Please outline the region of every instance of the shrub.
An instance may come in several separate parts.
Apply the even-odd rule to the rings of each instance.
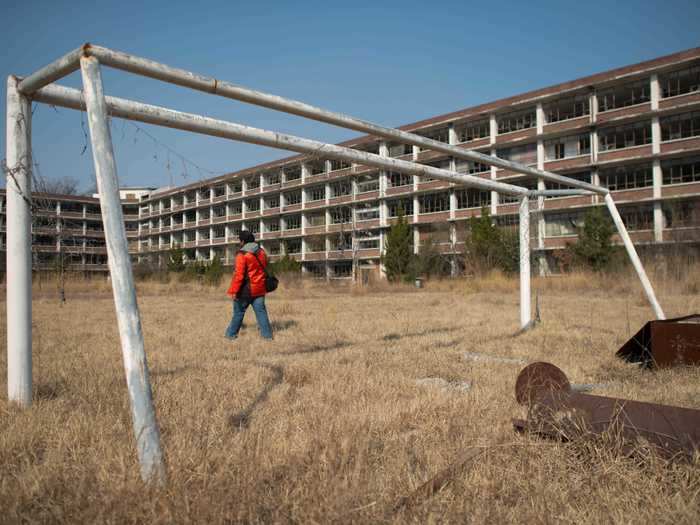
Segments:
[[[412,234],[410,226],[406,221],[403,208],[399,208],[397,221],[393,224],[387,234],[386,240],[385,253],[381,256],[382,263],[385,267],[388,280],[393,282],[410,279],[411,275],[416,273],[411,271],[411,265],[413,257],[413,251],[411,246]]]
[[[275,262],[271,262],[268,266],[268,272],[274,275],[285,274],[293,274],[301,272],[301,263],[293,258],[286,254],[279,259],[279,260]]]
[[[611,238],[615,230],[612,222],[598,207],[588,211],[585,216],[583,226],[578,229],[578,238],[576,242],[568,245],[567,249],[571,252],[573,265],[591,269],[595,271],[609,270],[618,250],[612,244]]]

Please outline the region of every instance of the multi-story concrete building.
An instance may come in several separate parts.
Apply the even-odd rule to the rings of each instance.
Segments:
[[[634,242],[641,245],[700,241],[700,47],[403,126],[404,130],[610,188]],[[209,259],[218,255],[231,264],[241,228],[253,231],[274,259],[285,253],[300,260],[305,271],[328,277],[349,276],[353,269],[378,270],[386,232],[401,207],[406,211],[414,233],[414,249],[417,253],[426,242],[435,243],[445,255],[463,253],[468,219],[486,207],[499,224],[517,224],[517,203],[493,192],[468,189],[444,181],[420,179],[369,167],[298,155],[181,187],[152,192],[138,202],[137,257],[162,262],[168,250],[181,246],[189,259]],[[548,254],[572,241],[585,211],[602,203],[598,196],[577,196],[541,199],[533,205],[541,212],[533,216],[534,249],[546,263]],[[452,158],[447,155],[365,136],[345,142],[345,146],[535,188],[553,189],[556,185],[503,170]]]
[[[57,269],[60,265],[73,271],[102,272],[107,271],[107,253],[99,201],[96,197],[39,193],[34,193],[32,197],[33,203],[33,222],[32,227],[34,262],[35,268],[45,270]],[[136,256],[138,249],[138,215],[139,199],[149,195],[153,188],[122,188],[120,192],[122,200],[122,208],[130,250]],[[6,193],[4,189],[0,191],[0,249],[2,253],[0,268],[5,269],[6,233]]]

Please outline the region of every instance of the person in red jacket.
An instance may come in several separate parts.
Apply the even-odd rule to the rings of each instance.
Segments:
[[[252,305],[257,321],[261,336],[266,339],[273,339],[272,330],[265,304],[265,298],[266,290],[264,269],[268,263],[266,253],[255,240],[254,236],[250,231],[242,230],[239,235],[240,247],[235,260],[235,270],[227,294],[233,298],[233,316],[225,333],[225,337],[230,340],[235,340],[239,332],[248,306]]]

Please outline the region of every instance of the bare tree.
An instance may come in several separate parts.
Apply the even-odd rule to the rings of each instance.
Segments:
[[[37,181],[39,183],[36,191],[44,193],[49,193],[67,195],[79,195],[79,182],[76,178],[69,176],[65,176],[60,178],[48,180],[42,178]]]

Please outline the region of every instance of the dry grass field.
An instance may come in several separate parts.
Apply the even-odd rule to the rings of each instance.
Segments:
[[[652,455],[629,459],[601,441],[562,443],[514,434],[511,419],[524,416],[525,409],[515,403],[513,389],[521,364],[468,359],[465,352],[554,363],[565,371],[573,383],[607,383],[600,394],[700,408],[700,369],[692,368],[645,372],[616,360],[614,350],[652,316],[638,285],[632,278],[575,275],[536,282],[543,322],[535,330],[513,338],[518,322],[517,281],[497,276],[477,281],[429,282],[423,291],[404,287],[353,290],[307,283],[285,286],[269,297],[268,306],[276,333],[273,343],[259,340],[251,310],[242,336],[233,344],[222,337],[231,309],[223,291],[178,284],[142,284],[139,296],[152,382],[169,477],[166,489],[144,488],[139,476],[111,294],[107,283],[69,283],[67,304],[61,307],[50,283],[35,290],[34,313],[35,405],[24,412],[6,401],[5,303],[2,307],[0,367],[0,522],[130,523],[248,522],[259,523],[507,523],[700,523],[700,458],[690,463],[669,463]],[[700,311],[699,272],[681,282],[654,278],[667,316]],[[485,450],[436,495],[394,512],[392,506],[435,474],[453,463],[474,446]]]

